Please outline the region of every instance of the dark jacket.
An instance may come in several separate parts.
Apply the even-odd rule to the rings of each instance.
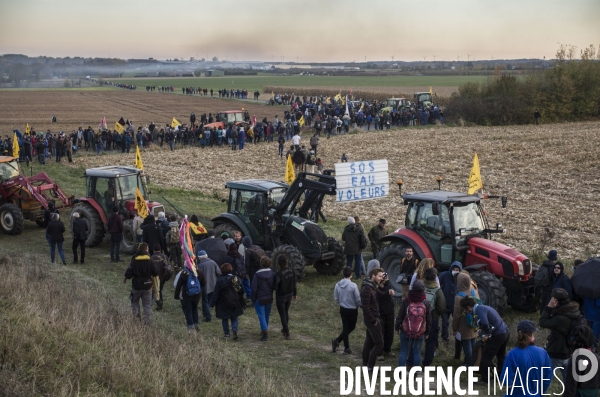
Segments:
[[[384,285],[378,287],[379,292],[378,297],[379,311],[381,316],[394,315],[394,306],[393,297],[389,293],[393,288],[389,282],[390,281],[386,281]]]
[[[136,290],[150,290],[152,286],[151,276],[160,276],[156,268],[148,254],[141,254],[132,258],[129,266],[126,270],[125,275],[125,279],[132,279],[132,288]]]
[[[292,296],[297,296],[296,281],[294,272],[290,267],[280,270],[276,274],[274,288],[276,292],[276,297],[281,298]]]
[[[158,273],[159,278],[164,281],[165,271],[165,267],[168,263],[168,259],[166,255],[160,252],[156,252],[152,255],[151,259]]]
[[[342,239],[345,243],[344,250],[344,255],[356,255],[362,253],[359,245],[360,233],[364,233],[361,225],[357,224],[348,224],[345,228],[342,234]]]
[[[76,240],[86,240],[87,238],[88,228],[87,224],[84,220],[80,218],[76,218],[73,222],[72,229],[73,238]]]
[[[573,292],[571,283],[569,278],[566,274],[562,273],[557,277],[555,277],[552,289],[553,290],[557,288],[562,288],[566,290],[569,296],[569,300],[573,300]]]
[[[380,292],[378,292],[378,286],[372,281],[368,279],[365,279],[362,284],[360,297],[361,299],[361,305],[363,312],[364,320],[365,324],[374,324],[379,321],[380,317],[379,304],[379,300]]]
[[[486,335],[491,333],[492,337],[496,335],[505,334],[509,333],[508,327],[496,310],[492,307],[481,304],[476,304],[472,312],[477,315],[479,319],[480,323],[480,328]]]
[[[406,316],[409,305],[408,299],[403,299],[399,310],[396,319],[395,326],[395,330],[398,331],[402,330],[404,333],[403,326],[403,322]],[[432,318],[432,308],[429,302],[425,298],[423,302],[425,304],[426,310],[426,326],[424,336],[428,336],[430,332],[432,324],[433,319]]]
[[[547,340],[546,349],[550,358],[563,359],[567,359],[572,354],[567,343],[567,339],[571,325],[571,321],[578,318],[580,314],[579,309],[579,305],[575,302],[570,302],[552,309],[547,306],[543,309],[539,323],[541,327],[550,329],[550,333]]]
[[[242,279],[246,277],[247,272],[244,258],[239,252],[237,245],[232,244],[224,260],[224,263],[228,263],[232,265],[233,269],[233,274],[236,275]]]
[[[432,318],[434,322],[437,322],[440,316],[446,312],[446,304],[445,297],[441,289],[435,281],[425,280],[424,279],[425,291],[427,293],[429,289],[432,293],[437,287],[437,291],[435,293],[435,303],[433,309]]]
[[[216,307],[215,313],[217,318],[222,319],[230,319],[233,317],[238,317],[244,313],[241,303],[241,299],[243,295],[243,288],[239,288],[240,304],[234,308],[230,308],[225,305],[224,292],[235,276],[231,274],[224,274],[219,277],[215,286],[215,289],[210,303],[210,307]],[[238,281],[241,287],[241,281],[238,277]]]
[[[62,242],[64,241],[63,233],[65,232],[65,228],[63,223],[59,220],[60,221],[49,221],[47,228],[47,233],[49,237],[51,243]]]
[[[190,270],[186,268],[180,271],[176,277],[175,289],[174,296],[175,299],[180,300],[188,298],[186,286],[188,277],[188,273]],[[201,296],[206,286],[206,282],[205,277],[202,271],[197,269],[197,277],[200,283],[201,289],[201,294],[198,294],[198,300]]]
[[[454,305],[455,297],[457,293],[457,286],[456,279],[450,270],[443,272],[439,275],[440,287],[444,295],[445,300],[446,304],[446,313],[452,314],[454,310]]]
[[[381,243],[378,243],[379,240],[387,235],[386,227],[382,228],[377,224],[371,228],[368,234],[368,238],[372,246],[376,246],[379,247]]]
[[[44,226],[47,227],[50,221],[51,214],[56,213],[58,213],[58,209],[57,211],[54,206],[49,206],[49,208],[44,211]]]
[[[123,218],[117,213],[113,213],[110,217],[108,221],[108,232],[112,234],[115,233],[122,233],[123,231]]]
[[[273,299],[273,294],[275,279],[275,273],[269,268],[265,268],[257,271],[252,280],[252,285],[251,287],[252,291],[251,296],[252,302],[260,301],[267,303],[272,303]]]
[[[147,243],[151,250],[154,245],[159,244],[163,250],[164,248],[164,241],[160,227],[154,223],[150,223],[142,227],[143,233],[143,241]]]
[[[554,269],[555,262],[549,260],[545,260],[540,267],[539,272],[544,268],[548,272],[549,280],[548,285],[540,286],[540,291],[543,296],[547,297],[547,300],[541,304],[545,306],[548,304],[553,286],[555,280]]]

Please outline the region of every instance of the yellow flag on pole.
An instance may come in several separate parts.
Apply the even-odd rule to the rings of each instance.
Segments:
[[[177,121],[177,119],[173,117],[171,125],[171,128],[175,128],[179,125],[181,125],[181,123]]]
[[[468,182],[469,184],[468,194],[472,194],[483,187],[480,172],[479,162],[477,154],[474,155],[473,163]]]
[[[291,155],[287,157],[287,158],[285,174],[285,181],[288,185],[292,184],[296,177],[293,164],[292,161]]]
[[[30,135],[31,131],[29,124],[27,122],[26,126],[26,130],[25,128],[26,135]]]
[[[341,95],[339,94],[337,94],[334,98],[335,101],[338,102],[336,101],[341,101]]]
[[[430,95],[433,96],[432,88],[430,85]]]
[[[137,146],[136,144],[136,154],[135,167],[141,170],[143,170],[143,163],[141,157],[141,155],[138,144]]]
[[[302,127],[305,123],[304,117],[302,115],[301,117],[298,121],[300,127]]]
[[[270,98],[274,99],[274,93],[272,90],[272,97]]]
[[[115,125],[114,129],[120,134],[122,134],[124,131],[124,127],[118,122],[116,122]]]
[[[147,204],[140,191],[136,186],[136,197],[135,208],[137,212],[142,218],[146,218],[149,214],[149,210]]]
[[[12,156],[18,158],[19,156],[20,149],[19,148],[18,137],[16,133],[16,131],[13,136],[13,140],[12,147],[13,151]]]

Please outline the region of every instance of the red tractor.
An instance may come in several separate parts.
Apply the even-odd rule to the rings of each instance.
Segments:
[[[135,250],[135,236],[133,230],[133,219],[137,213],[135,208],[136,188],[138,188],[145,199],[147,199],[147,193],[142,178],[142,171],[134,167],[118,166],[107,166],[98,168],[87,169],[85,173],[86,181],[86,197],[80,198],[78,204],[72,209],[71,214],[77,211],[88,226],[88,237],[85,246],[96,246],[102,242],[107,230],[108,219],[112,213],[113,206],[117,206],[124,219],[124,228],[121,249],[124,253],[132,254]],[[147,201],[150,212],[156,219],[159,212],[164,211],[164,206],[158,202]],[[70,216],[70,222],[74,219]]]
[[[20,174],[20,170],[17,158],[9,156],[0,156],[0,229],[7,235],[18,235],[23,231],[25,219],[36,222],[39,226],[44,227],[44,214],[50,200],[54,201],[56,209],[69,208],[73,203],[73,196],[67,196],[57,184],[44,172],[37,174],[28,178]]]
[[[481,203],[484,196],[478,194],[470,195],[462,193],[439,190],[406,193],[402,197],[408,207],[404,226],[380,240],[391,243],[382,249],[378,256],[382,268],[388,273],[390,281],[395,290],[401,294],[402,289],[398,279],[401,272],[401,264],[406,247],[412,247],[414,254],[420,259],[433,258],[439,271],[448,269],[453,261],[460,261],[478,286],[479,294],[484,304],[494,307],[502,316],[508,304],[518,310],[529,312],[535,310],[533,277],[537,267],[523,254],[512,248],[491,240],[493,234],[504,232],[501,224],[497,224],[495,229],[490,229]],[[502,197],[502,206],[506,207],[506,197]]]
[[[221,128],[222,129],[232,125],[237,125],[245,127],[249,124],[245,120],[245,110],[230,110],[228,111],[222,111],[217,113],[216,116],[217,121],[216,122],[204,125],[205,129],[216,127],[217,129]]]

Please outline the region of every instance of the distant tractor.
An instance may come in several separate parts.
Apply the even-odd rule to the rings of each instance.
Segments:
[[[217,237],[226,231],[232,236],[234,231],[239,231],[245,236],[250,236],[254,244],[261,246],[271,257],[274,266],[279,255],[285,255],[288,259],[291,267],[295,272],[298,281],[305,276],[305,266],[313,265],[319,273],[326,275],[336,275],[343,269],[345,261],[342,245],[333,237],[328,237],[317,224],[309,220],[309,210],[313,214],[319,213],[325,195],[334,195],[336,190],[336,179],[329,175],[322,175],[300,172],[294,182],[289,186],[283,183],[266,180],[247,180],[228,182],[225,187],[229,189],[228,211],[213,219]]]
[[[108,218],[112,215],[112,208],[116,205],[124,219],[124,225],[123,238],[121,246],[122,251],[129,254],[134,253],[135,249],[135,236],[133,230],[133,219],[137,213],[135,206],[136,192],[136,186],[140,191],[143,197],[147,200],[147,192],[142,179],[142,171],[134,167],[118,166],[107,166],[98,168],[87,169],[85,173],[86,181],[86,197],[80,198],[79,203],[72,209],[71,214],[78,212],[81,218],[88,224],[88,237],[86,241],[86,246],[96,246],[102,242],[107,231]],[[147,201],[150,212],[156,219],[159,212],[164,211],[164,206],[158,202]]]
[[[222,111],[217,113],[216,117],[218,121],[208,124],[204,125],[204,128],[211,128],[216,127],[217,129],[222,128],[226,128],[233,125],[246,126],[248,125],[244,118],[244,110],[230,110],[228,111]]]
[[[414,94],[414,99],[415,103],[417,103],[419,108],[425,108],[430,106],[433,104],[433,100],[432,96],[430,92],[418,92]]]
[[[382,267],[389,275],[390,282],[397,292],[403,291],[397,277],[401,274],[401,264],[406,248],[412,247],[414,254],[420,259],[433,258],[439,271],[448,270],[453,261],[460,261],[478,286],[479,294],[484,304],[494,307],[501,315],[506,311],[507,303],[517,310],[529,312],[535,310],[533,277],[537,267],[523,254],[512,248],[491,240],[492,234],[504,232],[501,224],[497,224],[495,229],[489,228],[481,202],[484,197],[478,194],[471,195],[440,190],[406,193],[402,197],[408,207],[404,226],[380,240],[391,242],[377,255]],[[506,198],[502,196],[502,206],[506,206]]]
[[[0,156],[0,228],[5,234],[16,235],[22,233],[25,219],[36,222],[40,227],[44,227],[44,213],[48,206],[49,201],[54,201],[56,209],[69,208],[73,203],[73,196],[67,196],[57,184],[53,182],[49,176],[43,172],[28,178],[20,174],[20,170],[17,158],[9,156]]]
[[[385,107],[380,110],[383,112],[391,112],[393,108],[400,109],[404,108],[408,106],[408,103],[405,98],[389,98],[386,103],[386,107]]]

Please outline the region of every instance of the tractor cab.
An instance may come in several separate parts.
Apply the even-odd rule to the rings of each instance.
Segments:
[[[17,158],[9,156],[0,156],[0,183],[11,179],[19,176],[19,166]]]
[[[426,107],[430,106],[433,102],[433,100],[432,96],[430,92],[419,92],[414,94],[414,98],[415,102],[420,106],[418,107]]]

